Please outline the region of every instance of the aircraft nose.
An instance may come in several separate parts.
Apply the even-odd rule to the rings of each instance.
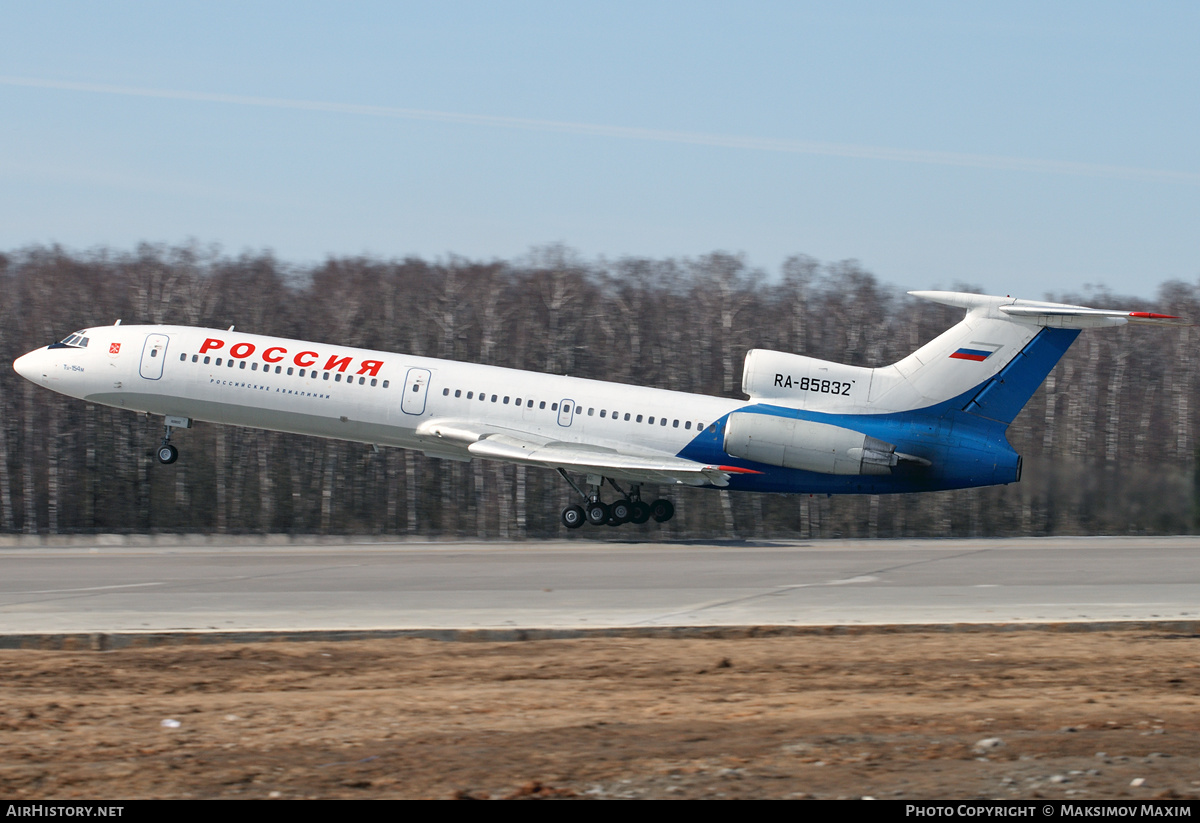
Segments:
[[[43,351],[40,349],[28,353],[16,359],[13,364],[14,370],[23,377],[32,381],[37,382],[37,378],[41,376],[41,372],[38,355]]]

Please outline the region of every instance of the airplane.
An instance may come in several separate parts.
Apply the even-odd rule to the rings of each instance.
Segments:
[[[16,359],[15,371],[41,386],[85,401],[164,416],[164,435],[156,457],[164,465],[178,460],[172,433],[203,421],[419,450],[432,457],[464,461],[481,458],[556,470],[581,498],[560,513],[564,527],[669,521],[675,509],[669,499],[641,500],[641,485],[657,484],[778,493],[873,494],[932,491],[1013,483],[1021,478],[1022,460],[1006,439],[1006,430],[1082,329],[1137,324],[1182,324],[1176,316],[945,291],[912,291],[914,296],[966,310],[963,320],[897,363],[874,368],[840,364],[791,353],[754,348],[745,356],[741,400],[236,332],[169,325],[119,325],[90,327]],[[620,496],[610,504],[602,499],[606,483]]]

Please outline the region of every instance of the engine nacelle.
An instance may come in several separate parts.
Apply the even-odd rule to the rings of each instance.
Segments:
[[[790,406],[826,411],[847,411],[867,404],[872,381],[873,369],[830,362],[807,356],[756,348],[748,352],[745,359],[742,380],[742,389],[751,399],[781,402]]]
[[[912,459],[928,465],[927,461],[895,453],[895,446],[862,433],[834,425],[767,414],[737,412],[729,415],[724,438],[724,449],[729,455],[769,465],[835,475],[887,475],[901,459]]]

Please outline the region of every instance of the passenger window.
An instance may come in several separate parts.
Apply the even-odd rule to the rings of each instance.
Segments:
[[[211,359],[210,356],[205,356],[203,362],[206,365],[210,364]],[[154,350],[152,350],[152,357],[154,353]]]
[[[448,388],[444,388],[443,391],[443,396],[448,396],[450,391]]]
[[[607,414],[606,410],[602,409],[600,413],[600,417],[605,419]]]
[[[158,352],[158,348],[155,348],[151,349],[151,357],[156,357]],[[207,363],[207,359],[206,357],[206,361]]]
[[[641,423],[643,420],[643,415],[639,414],[636,417],[636,421],[634,422]]]
[[[498,396],[496,395],[492,395],[491,398],[491,402],[495,403],[496,401],[497,403]]]
[[[665,418],[661,418],[660,421],[660,425],[662,426],[666,426],[667,424],[667,419]]]
[[[287,375],[291,376],[293,373],[293,369],[292,367],[288,367],[287,371]],[[218,364],[219,366],[219,362],[218,360]]]
[[[343,375],[339,372],[334,375],[334,378],[335,382],[341,382],[342,376]]]
[[[370,386],[375,387],[377,384],[377,379],[373,378],[372,378],[370,382]]]
[[[505,396],[503,399],[503,404],[509,404],[510,400],[510,396]]]
[[[281,374],[282,372],[282,367],[280,366],[275,366],[275,373],[277,374]]]
[[[588,416],[593,416],[594,410],[594,408],[589,408],[587,412]]]
[[[388,380],[384,380],[382,384],[383,389],[384,388],[388,388],[389,386],[389,382]]]
[[[199,359],[199,355],[192,355],[192,361],[193,363],[197,363]]]
[[[649,425],[653,425],[655,421],[655,417],[651,415],[648,419],[648,423]]]
[[[630,413],[625,413],[624,417],[624,421],[628,422],[629,420],[630,422]]]
[[[185,363],[187,356],[185,353],[180,355],[180,361]]]
[[[366,378],[360,376],[359,381],[359,385],[365,385],[366,379]]]
[[[544,400],[539,403],[539,410],[543,410],[546,408],[546,404]]]
[[[472,391],[468,391],[467,394],[467,398],[468,400],[473,399],[473,395],[474,396]]]
[[[245,369],[246,367],[246,362],[245,360],[241,360],[240,362],[239,360],[239,368],[241,369]]]
[[[461,390],[455,390],[454,396],[457,398],[461,398]],[[375,382],[373,379],[372,384],[373,386]]]
[[[678,428],[679,426],[679,422],[681,422],[677,419],[674,419],[672,425],[673,428]]]
[[[251,364],[251,370],[253,371],[257,371],[258,367],[258,366],[257,362],[255,362]]]
[[[685,422],[685,430],[690,430],[692,425],[691,421],[690,420]]]
[[[551,406],[551,410],[553,411],[557,411],[558,409],[558,404],[556,403],[552,403]]]
[[[534,402],[531,398],[527,402],[527,408],[533,408]],[[544,402],[543,404],[543,409],[544,407]]]

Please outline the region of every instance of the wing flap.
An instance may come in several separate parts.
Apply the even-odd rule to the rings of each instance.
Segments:
[[[471,444],[466,449],[474,456],[527,465],[557,468],[636,482],[728,486],[729,471],[671,455],[633,454],[602,447],[557,442],[541,443],[513,435],[495,434]]]
[[[629,448],[620,450],[603,446],[565,442],[529,433],[484,425],[474,421],[430,420],[418,426],[417,434],[430,443],[436,457],[445,452],[520,464],[598,475],[631,482],[727,487],[731,474],[748,471],[737,467],[708,465],[669,454]]]

